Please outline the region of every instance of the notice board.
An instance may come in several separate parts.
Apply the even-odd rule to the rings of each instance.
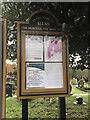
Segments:
[[[18,90],[17,97],[20,99],[26,99],[38,97],[43,97],[66,96],[70,94],[70,87],[69,74],[68,51],[68,42],[65,38],[64,34],[62,32],[61,26],[55,16],[51,13],[46,11],[41,10],[33,13],[27,22],[22,22],[18,21],[17,23],[18,27],[18,32],[17,30],[18,36],[18,48],[17,52],[18,56]]]

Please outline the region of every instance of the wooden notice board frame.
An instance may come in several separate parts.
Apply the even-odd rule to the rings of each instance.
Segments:
[[[1,118],[5,118],[6,110],[6,33],[7,29],[6,31],[7,27],[7,20],[3,18],[0,18],[1,29],[1,33],[2,35],[0,37],[1,37],[1,41],[0,44],[1,42],[0,48],[1,46],[0,51],[2,52],[1,55],[2,61],[1,59],[2,66],[0,66],[2,68],[1,73],[1,78],[0,76],[1,80],[0,78],[1,82],[0,82],[2,86],[1,87],[2,97],[0,96],[2,100],[0,101],[2,104],[1,108],[2,106],[2,113]]]
[[[61,32],[60,28],[60,24],[59,26],[58,21],[56,18],[52,13],[42,10],[34,12],[28,20],[28,22],[24,22],[18,21],[17,24],[17,36],[18,40],[17,42],[18,48],[17,52],[18,58],[18,75],[17,92],[17,98],[20,99],[28,99],[42,97],[62,97],[70,95],[70,87],[69,72],[68,51],[68,42],[69,41],[65,40],[64,34]],[[26,59],[26,36],[42,36],[44,38],[45,36],[50,37],[55,37],[55,39],[61,37],[62,49],[62,62],[60,63],[62,67],[63,81],[63,87],[60,87],[60,88],[56,86],[53,88],[52,86],[51,88],[47,87],[39,87],[41,88],[36,87],[32,87],[30,86],[27,90],[27,86],[26,83],[28,75],[25,74],[28,72],[25,72],[29,70],[28,69],[26,66],[28,62],[29,65],[35,65],[37,62],[39,66],[40,63],[43,64],[45,64],[47,66],[46,70],[47,68],[48,70],[48,65],[53,64],[50,66],[55,65],[56,67],[59,63],[56,61],[55,63],[51,62],[51,63],[43,61],[39,61],[39,62],[35,61],[32,62],[32,60],[28,61]],[[53,25],[51,24],[55,22],[56,26]],[[43,45],[45,42],[45,41],[41,44]],[[44,50],[43,53],[45,54]],[[31,69],[31,68],[32,67],[28,68]],[[32,50],[31,48],[30,51]],[[32,74],[31,72],[30,75]],[[54,74],[53,72],[52,75]]]

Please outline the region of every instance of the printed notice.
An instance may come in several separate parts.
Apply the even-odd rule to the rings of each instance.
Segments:
[[[44,84],[45,80],[45,77],[44,64],[37,64],[39,63],[32,64],[28,64],[27,62],[26,67],[26,89],[34,87],[32,88],[36,87],[34,88],[44,88],[45,86],[45,82]]]
[[[51,62],[49,61],[54,62],[58,62],[62,61],[62,41],[58,38],[56,38],[52,36],[48,36],[46,37],[45,35],[44,40],[44,49],[45,57],[45,61],[48,62],[48,61]]]
[[[26,35],[26,42],[25,49],[26,61],[43,61],[43,36],[38,36],[30,35]]]

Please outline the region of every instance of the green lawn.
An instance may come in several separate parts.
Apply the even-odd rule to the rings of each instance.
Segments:
[[[72,94],[88,94],[88,92],[81,91],[81,90],[76,88],[77,85],[72,85]]]
[[[58,118],[59,108],[58,102],[58,98],[53,98],[53,101],[50,103],[46,98],[45,100],[42,98],[37,98],[39,99],[34,99],[28,102],[28,108],[29,118]],[[88,105],[89,105],[88,96],[83,96],[83,101],[87,104],[85,105],[75,105],[74,103],[76,100],[76,96],[69,96],[71,97],[66,97],[66,113],[67,113],[66,117],[70,119],[71,117],[71,119],[74,118],[81,118],[86,120],[87,117],[88,119],[88,115],[90,111],[89,107],[90,108]],[[22,106],[22,102],[16,99],[17,98],[10,97],[6,99],[6,118],[21,118],[22,116],[22,108],[21,110]]]
[[[6,118],[20,118],[21,117],[21,113],[22,109],[21,106],[22,103],[15,98],[12,97],[8,97],[6,100]]]
[[[85,104],[86,103],[85,105],[76,105],[72,103],[76,102],[76,96],[70,96],[72,97],[68,97],[66,98],[67,110],[67,118],[83,118],[81,119],[89,118],[89,116],[88,116],[90,113],[89,99],[88,96],[83,96],[83,100]]]

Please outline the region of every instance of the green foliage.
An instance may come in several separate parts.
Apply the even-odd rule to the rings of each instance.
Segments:
[[[77,85],[77,80],[75,79],[73,80],[72,78],[71,84],[73,85]]]
[[[16,86],[14,81],[11,81],[13,91],[15,89],[15,85]]]
[[[20,21],[26,21],[26,19],[30,17],[31,13],[37,10],[41,10],[42,9],[47,10],[53,13],[58,19],[61,24],[65,23],[65,28],[63,31],[68,39],[69,39],[69,52],[71,59],[70,58],[70,63],[72,67],[77,67],[77,69],[82,69],[82,70],[86,68],[90,69],[90,58],[89,53],[90,55],[90,49],[89,47],[90,41],[88,41],[88,37],[86,36],[90,36],[90,26],[88,23],[89,7],[88,3],[73,3],[65,2],[67,3],[53,2],[44,2],[46,3],[40,2],[10,2],[6,3],[6,2],[1,5],[3,14],[3,18],[4,17],[8,19],[8,29],[7,34],[8,32],[7,41],[7,58],[11,59],[12,60],[16,59],[17,55],[16,51],[17,45],[17,31],[16,33],[17,27],[15,21],[19,20]],[[77,65],[73,66],[73,65],[75,62],[75,58],[71,55],[77,56],[77,54],[81,56],[81,61],[80,59],[77,63]],[[8,43],[11,42],[11,44]]]
[[[72,68],[70,70],[70,74],[71,78],[76,77],[76,69]]]
[[[84,69],[83,71],[79,69],[77,70],[76,71],[76,76],[81,77],[81,76],[88,77],[88,71],[90,70]]]
[[[69,73],[70,71],[70,77],[72,80],[74,76],[75,77],[79,78],[84,77],[86,81],[90,81],[89,72],[89,70],[87,69],[82,70],[80,69],[70,68]],[[76,84],[76,81],[74,80],[70,81],[73,83],[71,84]]]

